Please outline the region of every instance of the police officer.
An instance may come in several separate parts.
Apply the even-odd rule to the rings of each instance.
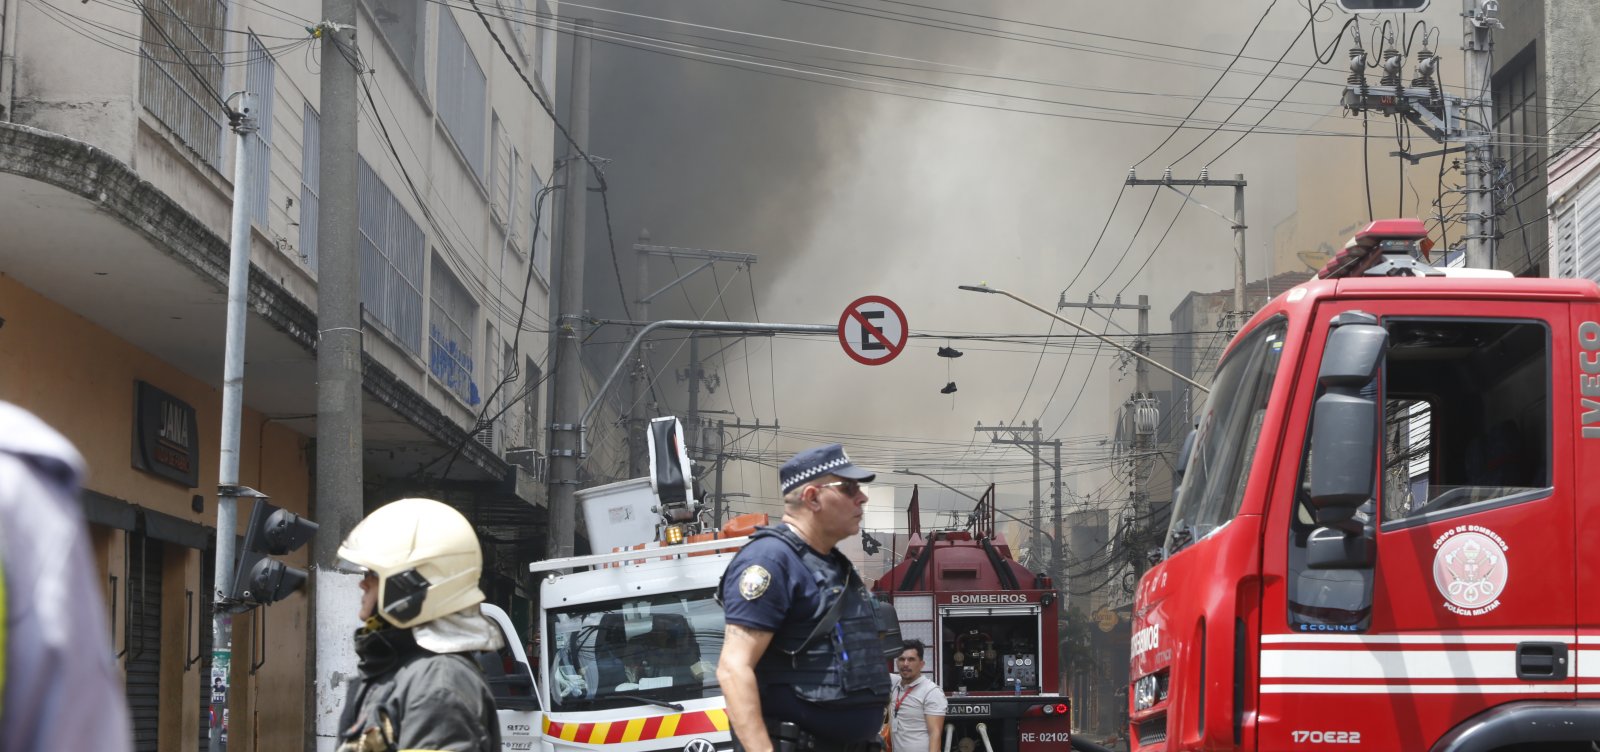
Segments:
[[[337,551],[342,565],[363,574],[360,618],[365,622],[355,635],[360,674],[350,687],[340,721],[340,752],[392,752],[399,750],[469,752],[500,752],[499,725],[491,693],[471,652],[497,650],[504,644],[498,630],[478,609],[485,597],[478,587],[481,568],[481,548],[471,524],[455,509],[430,499],[404,499],[382,506],[359,523]]]
[[[725,697],[736,747],[751,752],[822,750],[872,752],[880,747],[878,738],[889,689],[873,602],[848,559],[834,545],[859,531],[866,495],[859,484],[873,480],[876,474],[852,464],[839,443],[802,451],[779,468],[785,507],[782,523],[761,528],[729,564],[719,590],[726,614],[726,633],[717,673]]]
[[[27,411],[0,401],[0,750],[11,752],[56,752],[64,750],[124,751],[133,748],[121,677],[107,637],[110,633],[78,495],[85,462],[68,440]]]

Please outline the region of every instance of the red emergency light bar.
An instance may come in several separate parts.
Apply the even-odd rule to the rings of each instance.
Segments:
[[[1318,273],[1319,278],[1329,279],[1363,275],[1377,266],[1386,254],[1401,254],[1409,259],[1415,254],[1424,257],[1433,246],[1424,223],[1420,219],[1403,218],[1373,221],[1353,237]],[[1417,263],[1412,266],[1396,264],[1409,270],[1403,273],[1426,273],[1422,269],[1432,270],[1424,264]]]

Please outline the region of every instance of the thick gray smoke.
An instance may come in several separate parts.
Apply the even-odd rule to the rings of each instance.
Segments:
[[[1158,251],[1150,252],[1183,200],[1165,190],[1136,240],[1129,240],[1157,188],[1128,188],[1098,251],[1088,258],[1129,168],[1171,132],[1125,122],[1155,120],[1138,112],[1184,116],[1217,77],[1269,3],[1086,3],[960,2],[947,7],[1035,24],[1030,26],[945,14],[907,3],[698,0],[668,4],[610,1],[603,8],[702,25],[697,27],[562,5],[563,15],[593,18],[600,27],[767,56],[766,67],[599,42],[594,45],[592,152],[609,159],[611,220],[623,288],[633,298],[634,237],[648,227],[654,243],[755,253],[754,283],[704,274],[657,300],[652,317],[708,317],[833,324],[847,302],[868,293],[889,296],[905,309],[913,332],[1046,333],[1051,321],[1006,299],[956,291],[956,285],[988,282],[1052,307],[1064,288],[1069,299],[1151,296],[1153,331],[1168,331],[1168,314],[1191,291],[1212,292],[1233,285],[1232,233],[1226,223],[1197,206],[1187,207]],[[890,365],[868,368],[847,359],[832,339],[776,339],[733,344],[708,364],[722,382],[704,406],[734,412],[741,421],[781,419],[786,435],[751,434],[738,447],[771,461],[827,435],[839,436],[862,459],[883,467],[951,460],[989,464],[1009,494],[1029,494],[1026,456],[973,435],[974,423],[1037,419],[1079,446],[1068,460],[1089,466],[1133,380],[1091,345],[1053,350],[1040,363],[1037,346],[951,341],[967,355],[950,362],[933,354],[945,340],[918,340]],[[1213,177],[1247,174],[1251,279],[1269,274],[1273,228],[1296,208],[1296,138],[1254,134],[1209,168]],[[600,201],[590,201],[586,294],[595,315],[623,317]],[[1310,127],[1336,110],[1341,55],[1297,90],[1271,124]],[[1264,71],[1307,21],[1303,7],[1279,2],[1252,41],[1240,70]],[[674,339],[655,348],[663,413],[684,411],[684,385],[673,376],[687,351]],[[775,471],[746,461],[728,472],[728,487],[771,509]],[[1004,39],[852,13],[860,7],[1002,29],[1035,39]],[[1206,134],[1186,129],[1139,170],[1151,178]],[[1191,177],[1237,135],[1223,132],[1175,167],[1176,177]],[[1309,36],[1298,43],[1277,75],[1297,76],[1311,57]],[[1233,73],[1213,97],[1244,97],[1260,78]],[[1048,25],[1217,51],[1213,54],[1072,33]],[[657,287],[691,268],[657,260],[651,271]],[[1231,193],[1214,188],[1194,198],[1231,214]],[[1110,475],[1095,470],[1072,481],[1083,494],[1105,485]],[[1359,161],[1359,148],[1346,139],[1320,139],[1317,144]],[[1236,99],[1219,99],[1196,115],[1213,121],[1229,114]],[[1274,78],[1256,96],[1269,106],[1293,81]],[[821,75],[790,72],[787,60],[842,70]],[[867,73],[943,85],[933,88],[873,80]],[[977,472],[943,478],[967,487],[987,481]],[[594,365],[608,368],[615,354],[592,347]],[[1323,45],[1342,17],[1318,24]],[[1111,329],[1136,327],[1132,313],[1122,312]],[[626,338],[615,327],[595,336],[596,343]],[[1252,124],[1262,110],[1245,108],[1234,120]],[[941,491],[938,505],[971,506]],[[959,384],[954,396],[939,393],[949,379]],[[1091,315],[1085,323],[1100,331],[1109,325]],[[704,343],[708,354],[733,340]],[[917,438],[930,444],[860,436]]]

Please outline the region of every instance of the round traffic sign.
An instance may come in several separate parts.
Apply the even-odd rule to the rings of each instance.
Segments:
[[[858,362],[867,365],[881,365],[893,359],[904,349],[909,337],[905,314],[897,304],[883,296],[869,295],[858,299],[847,306],[841,316],[838,327],[839,339],[847,355]]]

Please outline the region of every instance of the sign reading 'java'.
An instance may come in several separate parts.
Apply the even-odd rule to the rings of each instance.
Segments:
[[[132,462],[133,467],[177,483],[186,488],[194,488],[199,484],[197,419],[194,407],[143,381],[136,381]]]

